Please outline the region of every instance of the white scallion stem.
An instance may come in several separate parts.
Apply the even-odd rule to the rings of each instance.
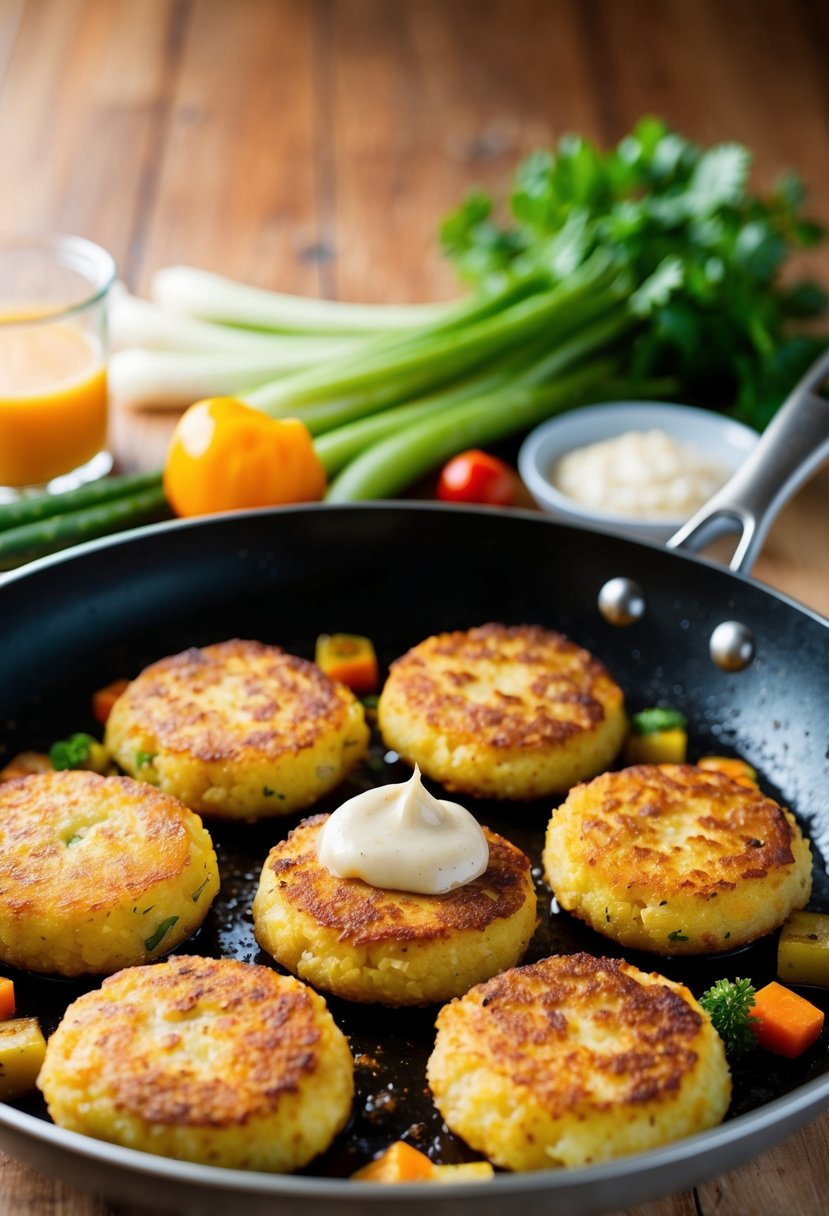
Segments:
[[[151,291],[153,299],[164,308],[174,312],[214,322],[263,330],[297,333],[379,334],[426,325],[445,319],[466,302],[404,305],[383,304],[371,305],[296,296],[256,288],[207,271],[185,266],[174,266],[158,270],[153,277]]]

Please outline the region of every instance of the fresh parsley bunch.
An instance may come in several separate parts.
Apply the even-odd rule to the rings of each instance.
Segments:
[[[542,271],[555,280],[564,278],[599,249],[612,259],[626,284],[630,308],[640,322],[626,346],[626,372],[631,381],[670,377],[677,398],[722,408],[761,429],[801,375],[827,344],[827,337],[810,334],[801,322],[821,316],[827,308],[827,294],[812,281],[783,282],[780,274],[793,251],[814,246],[825,236],[820,226],[803,215],[804,189],[795,174],[785,174],[769,197],[759,197],[747,188],[751,154],[736,142],[702,148],[649,116],[614,148],[604,153],[582,136],[565,135],[554,150],[534,153],[518,168],[510,199],[511,220],[503,225],[495,219],[492,199],[476,191],[442,224],[442,244],[465,280],[487,287]]]

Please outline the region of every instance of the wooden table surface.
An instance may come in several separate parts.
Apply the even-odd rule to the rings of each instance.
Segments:
[[[0,231],[64,230],[87,235],[111,249],[130,288],[146,293],[151,273],[164,264],[191,263],[284,291],[368,301],[409,301],[448,297],[457,291],[452,272],[438,257],[435,236],[440,218],[474,183],[501,189],[520,156],[572,129],[607,143],[618,139],[642,113],[658,113],[701,142],[736,139],[755,149],[756,182],[767,185],[787,166],[803,174],[817,218],[829,223],[829,5],[807,0],[481,0],[0,0]],[[637,1209],[635,1216],[750,1216],[790,1211],[801,1216],[824,1216],[829,1202],[829,1114],[753,1163],[697,1189]],[[829,477],[825,471],[800,492],[774,526],[755,572],[759,578],[829,616]],[[0,1216],[110,1216],[116,1210],[0,1155]],[[112,440],[122,467],[156,465],[171,423],[117,413]],[[810,272],[829,285],[829,250],[812,256]]]

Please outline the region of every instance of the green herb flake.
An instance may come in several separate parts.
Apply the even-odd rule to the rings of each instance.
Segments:
[[[134,753],[135,755],[134,760],[136,768],[140,770],[142,768],[152,764],[157,754],[139,750]]]
[[[89,759],[91,748],[97,741],[87,733],[80,732],[72,735],[67,739],[55,742],[49,750],[49,758],[53,768],[59,771],[79,768],[83,763]]]
[[[631,730],[634,735],[644,736],[673,729],[685,729],[687,725],[687,719],[680,711],[671,708],[653,707],[641,711],[633,716],[631,720]]]
[[[192,896],[193,902],[197,902],[201,894],[207,885],[209,881],[209,877],[207,877],[194,892]]]
[[[668,934],[668,940],[672,942],[684,942],[689,940],[688,936],[683,934],[680,930],[675,930]]]
[[[148,952],[152,951],[158,946],[169,931],[177,922],[179,917],[174,915],[167,918],[159,924],[155,931],[149,938],[145,939],[144,945]]]
[[[741,1056],[756,1047],[757,1041],[751,1026],[758,1021],[750,1012],[755,1003],[755,990],[749,979],[738,979],[733,982],[727,979],[720,979],[702,995],[699,1003],[709,1016],[714,1027],[724,1042],[728,1054],[733,1057]]]
[[[83,838],[82,833],[75,833],[65,841],[66,846],[70,847],[75,844]]]

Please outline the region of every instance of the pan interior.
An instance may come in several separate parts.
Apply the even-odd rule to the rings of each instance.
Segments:
[[[495,621],[538,624],[562,631],[602,660],[625,690],[630,711],[656,704],[675,705],[690,719],[690,759],[709,752],[741,755],[758,768],[764,790],[796,811],[815,847],[814,909],[829,912],[829,895],[823,853],[829,838],[829,649],[827,628],[819,619],[745,580],[679,555],[557,525],[535,515],[403,505],[396,507],[300,508],[148,529],[124,541],[87,546],[69,559],[47,562],[0,587],[0,634],[5,678],[0,686],[3,753],[42,749],[75,731],[99,732],[90,714],[93,689],[186,647],[237,637],[255,638],[311,658],[318,633],[349,632],[372,636],[383,666],[431,633]],[[328,999],[336,1021],[348,1035],[359,1066],[352,1122],[309,1173],[344,1177],[395,1139],[403,1137],[448,1163],[472,1156],[442,1124],[424,1086],[425,1063],[433,1043],[435,1008],[390,1011]],[[249,907],[268,850],[300,817],[255,825],[208,824],[218,852],[223,888],[204,926],[185,949],[272,965],[255,944]],[[622,950],[556,909],[540,876],[539,858],[551,805],[484,802],[473,807],[481,821],[516,842],[532,858],[538,883],[539,925],[526,961],[573,950],[620,956]],[[625,951],[630,963],[686,982],[698,995],[719,976],[748,976],[758,987],[774,978],[776,939],[772,937],[731,955],[702,959],[660,959]],[[812,1052],[796,1062],[764,1054],[736,1064],[732,1119],[829,1072],[824,1054]],[[21,1014],[38,1016],[49,1033],[71,999],[100,982],[45,979],[0,969],[15,979]],[[758,658],[744,674],[724,675],[708,660],[708,638],[715,624],[735,617],[750,626],[757,639]],[[647,612],[639,623],[622,630],[606,623],[596,608],[599,588],[617,574],[637,579],[646,594]],[[367,785],[403,780],[407,772],[375,737],[367,763],[316,809],[327,810]],[[34,1095],[16,1105],[46,1119],[42,1101]],[[827,995],[815,989],[808,997],[828,1009]]]

